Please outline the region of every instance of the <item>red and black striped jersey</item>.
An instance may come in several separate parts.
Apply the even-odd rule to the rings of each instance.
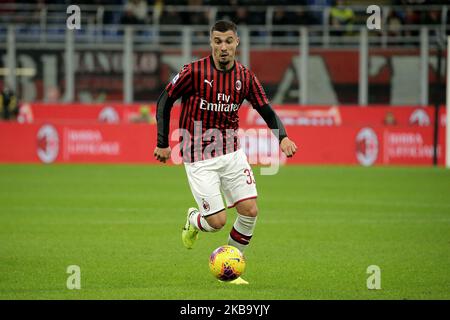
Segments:
[[[236,133],[239,128],[238,111],[245,98],[255,108],[260,108],[269,103],[261,84],[252,71],[236,61],[231,69],[224,71],[216,69],[211,55],[183,66],[181,70],[166,87],[167,94],[174,101],[181,97],[181,114],[179,122],[179,127],[182,131],[180,135],[180,148],[185,162],[192,162],[202,160],[236,151],[239,147],[239,140]]]

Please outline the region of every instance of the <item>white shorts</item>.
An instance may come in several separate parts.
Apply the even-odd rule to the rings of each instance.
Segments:
[[[228,208],[232,208],[238,203],[244,200],[256,198],[257,193],[254,175],[243,150],[240,149],[234,152],[214,158],[190,163],[184,163],[190,187],[202,216],[207,216],[212,215],[221,211],[225,208],[222,196],[222,192]]]

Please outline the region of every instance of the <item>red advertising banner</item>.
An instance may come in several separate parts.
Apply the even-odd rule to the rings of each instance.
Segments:
[[[321,106],[312,106],[282,105],[284,106],[273,106],[284,125],[301,126],[371,126],[375,127],[394,126],[410,126],[414,127],[419,126],[424,127],[433,126],[434,120],[434,107],[422,107],[400,106],[393,107],[387,106],[373,106],[369,107],[351,106],[340,107],[336,106],[325,107]],[[264,121],[254,109],[250,108],[241,108],[240,113],[241,125],[244,124],[249,126],[256,125],[265,125]],[[445,126],[445,106],[441,106],[439,114],[439,126]]]
[[[293,158],[287,159],[280,151],[278,155],[282,164],[331,164],[372,166],[373,165],[433,165],[433,127],[404,127],[393,128],[383,127],[377,128],[357,126],[351,127],[300,127],[288,126],[287,128],[290,138],[295,141],[299,149]],[[265,139],[267,139],[265,135],[259,135],[258,148],[253,143],[253,148],[247,145],[243,145],[248,157],[255,159],[254,150],[259,154],[259,160],[261,160],[261,154],[265,151],[261,146],[266,144]],[[440,128],[439,133],[438,156],[438,165],[445,165],[445,128]],[[262,160],[256,163],[263,163]]]
[[[289,135],[299,147],[298,153],[292,159],[287,159],[277,148],[278,142],[264,126],[252,127],[244,127],[241,131],[241,143],[249,158],[250,163],[266,165],[275,162],[290,164],[348,164],[369,166],[374,165],[431,165],[433,157],[433,127],[378,127],[346,126],[342,127],[332,126],[320,127],[308,126],[287,126]],[[158,163],[153,157],[153,151],[156,145],[156,126],[147,124],[94,124],[90,125],[38,124],[20,124],[2,122],[0,126],[0,162],[85,163]],[[439,133],[438,163],[444,166],[445,142],[445,130],[442,126]],[[176,154],[177,141],[171,141],[175,163],[181,163]]]
[[[277,113],[286,127],[289,135],[299,147],[299,152],[291,159],[287,159],[276,149],[279,144],[255,109],[245,105],[240,110],[241,143],[249,158],[251,164],[267,164],[276,159],[282,163],[314,164],[397,165],[431,165],[433,158],[433,139],[434,109],[430,107],[390,107],[386,106],[368,107],[349,106],[345,107],[332,106],[328,107],[288,105],[275,107]],[[59,105],[30,104],[21,106],[21,123],[0,122],[0,162],[41,162],[45,163],[62,162],[69,163],[74,162],[155,163],[152,153],[156,143],[156,127],[151,120],[155,115],[155,105],[141,105],[105,104],[85,105],[79,104]],[[439,124],[438,163],[444,165],[445,143],[445,107],[439,113]],[[177,128],[180,111],[180,106],[174,106],[171,115],[171,130]],[[175,164],[182,162],[176,154],[178,138],[175,134],[172,144]]]
[[[154,162],[153,155],[153,150],[156,145],[155,139],[156,135],[156,126],[144,124],[128,124],[110,125],[106,124],[88,125],[32,124],[0,123],[0,130],[2,134],[0,141],[0,162],[34,162],[51,163],[56,162],[101,163],[105,162],[130,163],[145,163]]]

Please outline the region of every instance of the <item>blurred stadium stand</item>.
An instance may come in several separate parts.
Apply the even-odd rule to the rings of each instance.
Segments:
[[[110,1],[96,0],[88,1],[82,0],[75,3],[81,7],[83,28],[79,40],[88,42],[93,40],[121,41],[123,25],[133,25],[141,31],[141,41],[166,45],[178,45],[182,36],[183,26],[191,26],[196,30],[192,41],[199,44],[207,42],[209,26],[217,19],[227,19],[249,27],[252,45],[266,46],[279,45],[296,45],[298,41],[298,26],[309,26],[315,36],[311,39],[312,44],[328,46],[350,44],[354,44],[359,26],[365,26],[368,15],[365,9],[375,1],[315,0],[261,0],[228,0],[224,1],[212,0],[115,0]],[[423,26],[446,29],[449,19],[449,6],[442,5],[445,1],[414,0],[392,1],[376,1],[382,8],[383,29],[372,43],[382,45],[393,44],[415,45],[419,43],[419,28]],[[65,33],[66,8],[72,1],[55,0],[39,1],[6,0],[0,3],[0,39],[5,39],[7,24],[18,24],[17,41],[34,41],[38,39],[43,42],[61,41]]]
[[[7,0],[0,3],[0,56],[0,69],[6,77],[7,63],[8,31],[13,27],[15,50],[19,53],[16,64],[36,70],[25,80],[23,75],[17,74],[19,92],[22,99],[45,101],[61,99],[91,102],[104,99],[129,101],[122,89],[122,75],[128,67],[124,64],[113,70],[115,65],[111,60],[121,60],[124,49],[126,26],[133,26],[132,48],[138,61],[134,68],[131,100],[155,100],[160,90],[181,65],[209,52],[209,27],[216,19],[230,19],[238,24],[241,37],[241,61],[255,68],[270,96],[277,103],[300,103],[300,90],[287,90],[289,77],[294,77],[294,85],[299,86],[301,75],[279,69],[277,79],[261,66],[266,61],[259,53],[291,61],[289,65],[295,65],[297,60],[292,54],[299,54],[301,43],[301,27],[307,28],[307,46],[312,55],[320,55],[326,60],[334,59],[326,54],[339,57],[341,50],[350,50],[354,55],[342,56],[341,61],[348,61],[348,71],[358,78],[358,54],[361,47],[361,30],[366,28],[367,8],[374,1],[292,0],[225,0],[118,0],[114,1],[92,0],[75,1],[81,8],[81,30],[76,30],[73,51],[78,59],[71,67],[64,62],[67,49],[66,9],[71,2],[62,0],[38,1]],[[393,75],[392,65],[398,63],[391,56],[400,49],[400,55],[412,54],[415,60],[413,64],[418,70],[422,62],[435,66],[436,44],[442,45],[449,32],[449,5],[443,5],[444,1],[416,0],[375,1],[381,7],[382,29],[368,31],[369,58],[367,74],[370,90],[364,99],[367,103],[416,104],[429,104],[436,91],[435,84],[420,84],[427,87],[419,98],[417,87],[406,84],[393,97],[391,84],[382,84],[376,79],[373,68],[386,69]],[[315,81],[321,85],[321,74],[312,75],[308,102],[320,104],[355,104],[362,101],[358,96],[358,80],[338,80],[330,76],[335,93],[322,96],[313,90]],[[75,94],[62,97],[65,88],[63,84],[66,72],[75,72]],[[108,53],[110,66],[102,65],[101,57],[94,57],[94,67],[90,68],[88,52]],[[375,50],[383,50],[384,64],[372,56]],[[401,100],[401,90],[408,90],[408,86],[414,94]],[[412,66],[404,58],[399,68],[407,69]],[[104,77],[95,74],[95,68],[100,68]],[[415,82],[414,77],[405,75],[405,79]],[[330,73],[340,74],[339,67]],[[105,69],[117,73],[109,76]],[[94,73],[90,79],[86,78],[90,71]],[[326,68],[330,68],[329,61],[325,61]],[[118,89],[113,92],[108,85]],[[32,89],[31,80],[36,84]],[[139,69],[142,73],[139,80]]]
[[[149,122],[155,111],[155,102],[164,87],[186,63],[210,54],[209,28],[217,19],[229,19],[237,23],[240,40],[238,59],[258,76],[271,102],[289,129],[290,135],[302,145],[302,152],[290,163],[385,165],[444,163],[445,133],[445,124],[450,122],[443,108],[437,107],[444,104],[447,37],[450,33],[449,2],[424,0],[343,0],[150,0],[80,0],[75,2],[81,8],[81,30],[67,29],[68,7],[73,1],[37,1],[7,0],[0,3],[0,90],[5,86],[12,88],[21,104],[17,121],[30,126],[0,122],[3,137],[0,141],[0,162],[30,161],[35,162],[156,162],[150,151],[155,144],[156,126],[136,126],[135,122]],[[369,30],[367,9],[375,1],[381,10],[381,30]],[[252,128],[261,121],[254,110],[244,107],[241,111],[241,127]],[[95,133],[92,142],[77,138],[80,131]],[[259,137],[256,144],[266,146],[271,137]],[[248,154],[257,152],[248,147]],[[448,129],[446,141],[450,141]]]

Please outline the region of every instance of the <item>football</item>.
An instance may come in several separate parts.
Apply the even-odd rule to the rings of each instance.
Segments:
[[[245,270],[246,264],[245,259],[243,255],[240,250],[233,246],[228,245],[224,245],[214,250],[210,256],[209,263],[209,267],[212,274],[218,279],[222,281],[231,281],[241,276]]]

